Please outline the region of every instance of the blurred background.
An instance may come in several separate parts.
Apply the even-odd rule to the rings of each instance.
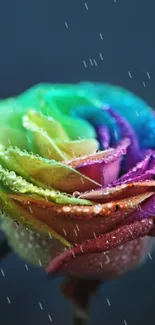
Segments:
[[[151,106],[155,107],[154,85],[155,81],[155,25],[154,20],[155,4],[154,0],[28,0],[0,0],[0,98],[11,96],[23,91],[32,85],[41,82],[77,82],[86,80],[106,82],[123,86],[145,99]],[[70,320],[70,307],[68,303],[61,295],[59,289],[62,279],[49,280],[41,269],[36,269],[20,260],[16,255],[12,254],[7,259],[0,263],[0,324],[7,325],[16,325],[20,324],[27,325],[68,325]],[[93,302],[91,310],[92,325],[104,324],[109,325],[149,325],[155,323],[155,254],[149,254],[147,261],[141,268],[103,286]]]

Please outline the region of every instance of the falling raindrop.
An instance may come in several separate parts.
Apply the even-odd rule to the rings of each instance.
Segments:
[[[99,33],[99,35],[101,39],[102,40],[103,40],[103,36],[102,33]]]
[[[86,2],[84,3],[86,10],[88,10],[88,4]]]
[[[110,305],[111,307],[111,304],[108,298],[106,299],[109,307]]]

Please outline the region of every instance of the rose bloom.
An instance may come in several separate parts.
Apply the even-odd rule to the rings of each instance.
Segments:
[[[129,270],[142,261],[152,247],[153,243],[151,238],[154,234],[155,196],[155,183],[153,179],[155,172],[155,156],[153,152],[155,123],[153,111],[140,99],[123,89],[108,85],[84,83],[76,85],[38,85],[16,97],[1,101],[0,106],[3,111],[0,123],[1,144],[0,151],[0,175],[1,187],[0,204],[2,212],[1,219],[1,228],[8,239],[9,245],[23,258],[34,265],[43,266],[50,275],[68,275],[75,278],[105,280]]]

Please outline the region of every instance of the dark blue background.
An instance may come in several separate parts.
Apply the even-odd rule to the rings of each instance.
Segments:
[[[33,84],[46,81],[53,82],[77,82],[82,80],[103,81],[121,85],[133,91],[148,101],[155,108],[155,96],[154,92],[155,76],[155,24],[154,20],[155,6],[154,0],[98,0],[86,0],[88,11],[83,0],[0,0],[0,97],[5,97],[17,94]],[[5,275],[0,273],[0,323],[4,325],[47,325],[51,323],[48,317],[50,313],[54,325],[69,325],[70,307],[59,292],[60,279],[49,281],[41,270],[37,270],[29,266],[27,270],[23,261],[19,260],[15,255],[10,255],[0,266]],[[105,285],[96,299],[92,307],[92,324],[124,325],[124,319],[130,325],[155,324],[155,254],[150,260],[149,257],[147,262],[141,269]],[[97,65],[91,66],[89,59],[96,59]],[[39,306],[39,301],[43,305],[43,311]],[[110,300],[111,306],[109,307],[106,299]],[[152,79],[150,80],[147,75],[148,71]],[[7,296],[8,296],[12,304],[8,303]],[[83,60],[87,63],[86,69]],[[131,72],[132,78],[127,74]],[[68,28],[64,25],[67,21]],[[101,32],[103,39],[99,36]],[[102,61],[99,52],[103,57]]]

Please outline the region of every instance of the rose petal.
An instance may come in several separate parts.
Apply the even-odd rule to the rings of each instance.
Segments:
[[[72,140],[80,138],[93,138],[96,136],[94,128],[86,120],[69,116],[71,109],[77,105],[84,104],[92,102],[90,95],[86,96],[82,90],[82,94],[78,84],[73,85],[69,85],[59,84],[60,85],[52,84],[39,84],[32,87],[25,92],[14,99],[19,106],[21,110],[25,113],[29,110],[29,107],[33,107],[36,111],[40,112],[45,115],[52,117],[60,123],[63,128],[67,133]],[[74,125],[74,127],[70,126]]]
[[[130,223],[135,221],[139,221],[150,217],[155,217],[155,194],[154,194],[144,202],[143,202],[138,210],[131,213],[131,215],[127,218],[125,223],[129,224]]]
[[[29,150],[30,148],[26,135],[24,131],[25,130],[20,130],[10,127],[7,126],[7,123],[6,126],[0,126],[0,146],[2,146],[9,147],[10,145],[14,146],[18,146],[21,149]]]
[[[107,202],[113,200],[115,200],[127,198],[144,193],[148,191],[153,192],[155,191],[155,181],[151,180],[151,181],[138,182],[119,185],[114,187],[110,187],[104,188],[98,190],[94,190],[83,193],[81,193],[79,197],[84,199],[88,199],[94,201],[99,201],[100,203]]]
[[[31,212],[32,216],[38,220],[42,222],[48,226],[54,231],[61,236],[66,238],[68,242],[73,243],[82,243],[84,240],[93,238],[99,235],[107,232],[113,229],[133,211],[145,200],[153,194],[151,193],[145,193],[145,194],[134,197],[129,200],[124,200],[91,206],[72,206],[68,205],[62,206],[54,204],[50,202],[40,200],[37,198],[11,194],[9,196],[13,201],[18,202],[19,206],[27,212]]]
[[[30,183],[20,176],[17,176],[15,172],[14,171],[8,172],[10,171],[6,170],[0,165],[0,182],[4,185],[6,189],[18,193],[33,195],[36,195],[40,197],[40,199],[44,200],[48,200],[56,203],[62,205],[60,204],[83,205],[92,205],[93,203],[87,200],[82,200],[70,195],[70,196],[54,190],[52,189],[45,189],[41,187],[38,187]]]
[[[32,215],[30,210],[26,211],[18,202],[8,197],[8,194],[1,190],[0,195],[0,205],[1,213],[3,214],[2,218],[7,219],[7,216],[9,216],[8,218],[12,220],[12,221],[19,222],[20,225],[24,226],[25,230],[27,228],[32,231],[37,232],[46,236],[48,234],[56,240],[60,241],[65,247],[69,247],[71,246],[69,242],[68,243],[66,239],[55,232],[49,227],[44,223],[37,219]]]
[[[69,275],[75,278],[88,279],[100,279],[101,281],[110,280],[127,272],[143,262],[147,255],[148,251],[152,249],[153,244],[153,240],[147,237],[151,235],[152,229],[148,236],[142,237],[126,243],[121,245],[106,252],[89,254],[77,257],[68,263],[63,265],[58,274],[60,276]],[[50,278],[52,276],[49,274]]]
[[[136,163],[142,159],[142,153],[139,146],[138,140],[136,134],[129,123],[128,123],[126,119],[125,119],[121,116],[115,111],[108,106],[107,105],[104,109],[115,119],[120,129],[122,137],[124,138],[127,137],[131,140],[131,144],[128,150],[128,151],[125,164],[126,171],[133,167]]]
[[[82,174],[92,179],[102,185],[104,184],[104,185],[108,184],[116,179],[117,179],[118,175],[119,175],[120,169],[121,157],[117,158],[115,162],[109,163],[107,164],[103,161],[92,163],[92,162],[87,165],[76,168],[76,170],[80,172]]]
[[[112,185],[118,185],[119,183],[120,181],[120,185],[122,183],[137,182],[142,182],[146,180],[150,180],[154,177],[155,173],[155,160],[154,155],[153,153],[153,157],[148,164],[147,169],[148,170],[144,170],[146,169],[147,157],[143,160],[144,164],[142,169],[137,173],[137,170],[133,176],[133,173],[134,167],[132,171],[128,173],[131,174],[126,177],[127,173],[125,176],[124,174],[126,180],[125,180],[122,182],[121,181],[123,178],[123,176],[115,182],[114,181]],[[148,157],[149,159],[149,155],[148,153]],[[142,174],[142,170],[143,168],[143,172]],[[139,164],[138,162],[137,167]],[[127,177],[130,176],[129,178]],[[118,180],[118,184],[117,183]],[[141,162],[140,163],[141,165]]]
[[[151,154],[152,152],[152,157],[151,161],[149,165],[149,169],[151,169],[155,168],[155,151],[154,150],[150,150]]]
[[[117,178],[120,170],[120,164],[122,156],[126,153],[126,148],[130,145],[130,141],[126,138],[127,139],[123,139],[115,149],[109,149],[106,151],[101,152],[103,153],[97,153],[93,155],[84,157],[76,160],[74,160],[68,163],[66,162],[69,165],[74,167],[78,171],[82,174],[94,180],[100,184],[104,185],[108,184],[113,181]]]
[[[53,120],[49,120],[45,117],[32,110],[27,113],[27,114],[23,116],[23,126],[29,131],[28,135],[33,143],[33,152],[38,154],[42,156],[41,157],[49,159],[53,159],[57,161],[61,161],[65,159],[69,159],[68,155],[65,154],[57,145],[54,140],[57,136],[59,131],[60,135],[60,140],[64,135],[64,139],[69,139],[66,134],[61,125]]]
[[[101,83],[86,83],[82,84],[83,88],[87,88],[88,93],[94,94],[95,98],[102,103],[107,104],[115,108],[117,112],[125,118],[131,125],[134,129],[138,137],[139,143],[141,144],[141,148],[153,148],[155,143],[154,141],[155,135],[155,120],[153,116],[153,109],[142,99],[128,90],[121,87],[109,84]],[[106,124],[109,126],[111,123]]]
[[[129,241],[148,235],[151,230],[153,227],[153,221],[150,217],[150,219],[139,221],[134,223],[130,225],[126,225],[115,230],[110,233],[104,235],[92,240],[84,242],[82,245],[79,245],[68,250],[53,259],[50,263],[46,270],[46,272],[51,274],[54,275],[59,272],[63,265],[69,262],[78,256],[81,256],[94,253],[98,253],[105,252],[109,250],[119,246]]]
[[[42,232],[38,228],[34,230],[32,226],[30,230],[25,224],[15,221],[8,217],[4,217],[3,220],[1,217],[1,229],[4,233],[7,238],[8,243],[10,248],[24,260],[33,265],[38,266],[46,267],[50,261],[52,257],[56,256],[58,252],[62,252],[67,246],[59,240],[54,237],[51,229],[46,228],[46,232]]]
[[[110,134],[109,129],[105,126],[101,125],[97,125],[95,129],[96,129],[97,137],[100,144],[102,151],[103,149],[105,150],[109,148],[110,144]]]
[[[132,180],[128,180],[123,183],[130,183],[131,181],[134,182],[143,182],[147,180],[152,180],[155,174],[155,168],[153,169],[148,170],[143,174],[133,178]]]
[[[70,139],[60,123],[52,117],[46,116],[45,117],[42,113],[31,109],[31,110],[28,111],[26,115],[23,116],[23,126],[29,130],[34,129],[32,128],[36,127],[41,130],[45,131],[48,135],[50,137],[53,139],[59,139],[68,141]]]
[[[85,139],[81,140],[71,141],[59,122],[55,120],[51,117],[47,117],[31,109],[23,118],[23,125],[30,133],[31,139],[32,137],[34,142],[36,146],[36,152],[40,154],[43,158],[54,159],[58,161],[70,159],[85,154],[85,155],[94,153],[98,148],[98,142],[94,139]]]
[[[42,187],[45,184],[46,188],[49,186],[64,192],[68,193],[72,193],[76,191],[81,191],[89,189],[94,188],[100,187],[100,184],[90,179],[64,163],[60,163],[55,161],[42,158],[18,149],[14,149],[10,147],[6,151],[1,150],[0,155],[0,160],[9,170],[13,170],[20,175],[26,179],[31,180],[34,184],[38,185],[38,181]]]
[[[55,140],[55,143],[61,151],[62,151],[70,158],[68,159],[73,159],[86,155],[90,155],[97,151],[99,147],[99,144],[97,140],[95,139],[83,139],[79,140],[69,141]]]
[[[152,152],[148,152],[150,153],[147,153],[144,159],[136,164],[136,166],[135,166],[131,169],[125,174],[111,184],[111,186],[115,186],[120,185],[123,183],[130,182],[134,180],[135,182],[135,178],[143,174],[147,169],[149,165],[150,160],[152,155]]]

